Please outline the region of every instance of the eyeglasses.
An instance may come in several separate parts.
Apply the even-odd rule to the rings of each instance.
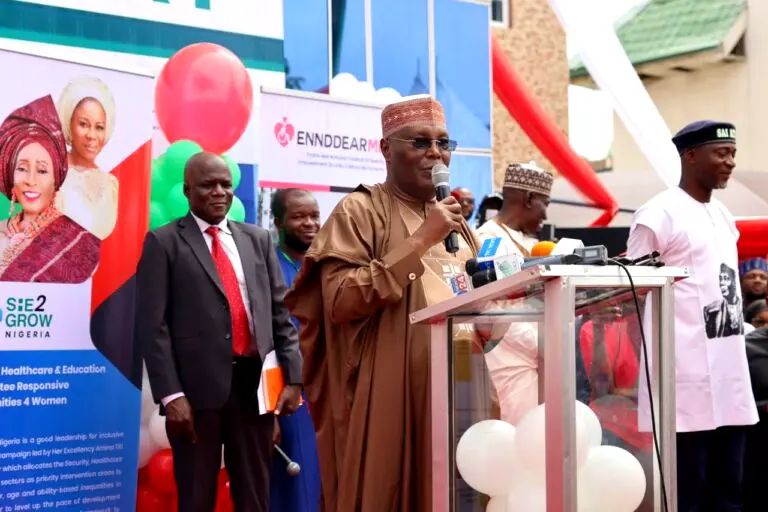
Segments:
[[[392,137],[388,139],[410,143],[411,147],[416,150],[425,151],[431,148],[434,143],[436,143],[439,150],[442,151],[451,152],[455,150],[457,146],[457,141],[446,138],[442,138],[434,140],[426,137],[417,137],[410,139],[403,139]]]

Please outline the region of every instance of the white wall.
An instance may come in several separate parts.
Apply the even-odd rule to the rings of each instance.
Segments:
[[[751,105],[756,101],[766,101],[762,98],[755,98],[750,94],[747,63],[743,62],[718,64],[690,73],[678,72],[646,85],[647,90],[673,134],[691,121],[706,119],[725,121],[735,124],[739,138],[738,159],[739,166],[753,170],[758,162],[755,158],[760,151],[751,144],[746,137],[751,124]],[[649,164],[619,118],[614,116],[615,136],[613,147],[614,169],[618,171],[632,171],[651,168]],[[768,162],[764,162],[764,166],[768,170]]]
[[[768,79],[768,0],[748,0],[748,27],[746,33],[746,59],[741,62],[722,63],[710,66],[692,73],[676,73],[646,85],[647,90],[673,133],[689,122],[702,119],[712,119],[731,122],[736,126],[738,142],[737,168],[750,171],[768,171],[768,95],[765,90]],[[615,137],[613,146],[614,166],[617,171],[650,169],[649,165],[619,119],[615,117]]]

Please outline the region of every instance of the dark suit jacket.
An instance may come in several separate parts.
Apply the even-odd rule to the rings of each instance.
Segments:
[[[761,422],[765,415],[768,404],[768,327],[762,327],[746,335],[746,349],[754,397],[761,416]]]
[[[222,407],[230,395],[233,353],[228,302],[216,268],[202,233],[194,218],[189,214],[183,218],[147,234],[137,272],[138,287],[137,334],[155,401],[179,392],[184,392],[194,410],[212,410]],[[286,289],[279,264],[268,231],[256,226],[230,221],[229,227],[238,250],[244,271],[254,326],[256,347],[251,348],[263,358],[274,348],[287,384],[302,384],[302,359],[299,351],[297,333],[283,301]]]

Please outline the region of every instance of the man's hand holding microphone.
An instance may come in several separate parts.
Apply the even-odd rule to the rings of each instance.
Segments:
[[[421,257],[432,247],[444,241],[451,232],[460,232],[463,220],[461,206],[454,196],[448,196],[431,207],[424,221],[409,239],[415,251]]]

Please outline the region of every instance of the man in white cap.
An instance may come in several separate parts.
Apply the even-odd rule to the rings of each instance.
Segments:
[[[543,226],[545,220],[554,178],[552,173],[538,167],[534,162],[526,164],[512,164],[506,169],[502,192],[503,204],[498,214],[483,224],[476,233],[481,240],[488,238],[500,237],[506,254],[518,253],[526,258],[537,241],[536,236]]]
[[[506,169],[503,187],[503,204],[498,214],[483,224],[476,232],[480,242],[494,238],[501,238],[498,254],[517,254],[523,257],[528,257],[532,248],[537,241],[536,236],[545,220],[553,179],[553,174],[531,163],[527,164],[512,164]],[[538,375],[539,367],[538,331],[536,323],[514,322],[497,344],[487,343],[485,357],[491,377],[498,395],[502,419],[514,425],[518,423],[526,413],[538,405],[539,395]]]

